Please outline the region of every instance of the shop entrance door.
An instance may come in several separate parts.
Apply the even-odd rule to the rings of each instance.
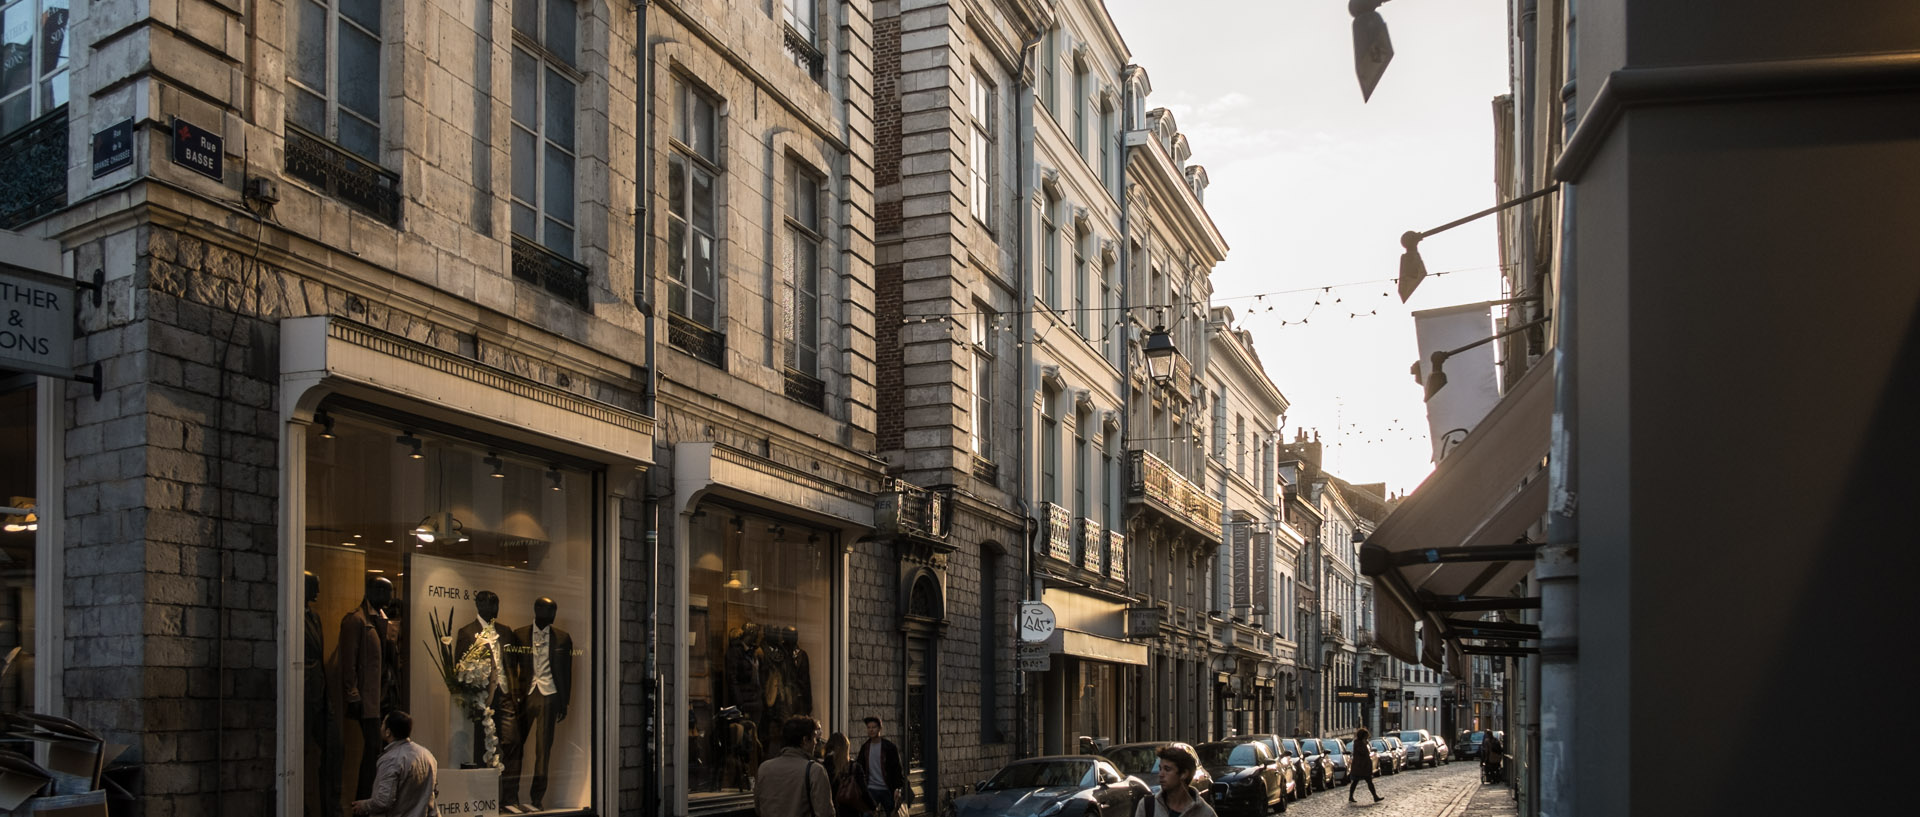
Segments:
[[[905,750],[910,775],[916,774],[921,778],[916,793],[922,797],[916,804],[916,810],[931,814],[940,814],[937,738],[936,687],[934,676],[934,643],[929,637],[909,636],[907,640],[907,685]]]

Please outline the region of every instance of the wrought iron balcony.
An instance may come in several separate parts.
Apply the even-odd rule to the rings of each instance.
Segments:
[[[1080,567],[1097,573],[1102,571],[1102,560],[1106,545],[1103,526],[1095,520],[1082,518],[1079,521],[1079,535]]]
[[[1066,507],[1046,501],[1041,507],[1043,514],[1042,524],[1045,526],[1041,532],[1041,549],[1043,553],[1067,564],[1073,564],[1072,518],[1071,513]]]
[[[1127,580],[1126,558],[1126,536],[1118,531],[1107,531],[1108,553],[1107,576],[1123,582]]]
[[[582,309],[589,309],[588,268],[517,235],[512,240],[513,273],[516,278],[539,286],[546,291]]]
[[[810,37],[789,24],[784,27],[784,48],[795,64],[807,70],[809,76],[818,81],[823,77],[825,60],[823,52]]]
[[[369,216],[392,226],[399,226],[401,206],[400,181],[398,175],[347,151],[327,140],[290,124],[286,126],[285,151],[286,172],[291,176],[314,185],[324,193]]]
[[[816,410],[824,410],[825,402],[825,386],[824,381],[792,369],[785,369],[784,374],[784,393],[786,397]]]
[[[669,344],[712,366],[725,368],[726,339],[725,334],[675,314],[670,316],[668,336]]]
[[[1351,639],[1345,630],[1342,616],[1337,613],[1326,613],[1321,614],[1322,634],[1322,640],[1337,643],[1350,643]]]
[[[1144,450],[1128,451],[1129,501],[1140,501],[1169,517],[1183,523],[1212,542],[1220,542],[1221,502],[1194,483],[1182,476],[1164,461]]]
[[[63,208],[67,203],[68,135],[68,109],[64,106],[0,139],[0,229],[11,229]]]

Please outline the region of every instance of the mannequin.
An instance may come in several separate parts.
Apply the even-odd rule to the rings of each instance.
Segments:
[[[518,697],[514,692],[519,686],[516,655],[521,652],[521,646],[512,629],[498,622],[499,598],[493,591],[483,590],[475,593],[476,620],[465,625],[456,633],[455,656],[464,656],[483,630],[489,630],[497,636],[496,665],[494,682],[489,689],[495,732],[503,762],[507,762],[508,754],[517,750],[520,739],[517,712]],[[473,734],[474,748],[471,763],[482,763],[486,754],[484,725],[475,719]]]
[[[535,810],[543,809],[548,783],[550,759],[556,726],[567,717],[570,703],[574,647],[569,633],[553,626],[558,607],[551,598],[542,597],[533,602],[534,624],[514,631],[516,638],[525,651],[518,654],[520,689],[524,696],[520,709],[523,743],[512,753],[503,777],[504,801],[529,805]],[[533,751],[533,773],[526,801],[518,800],[520,772],[525,750]]]
[[[762,632],[759,624],[749,621],[732,633],[725,650],[723,661],[726,688],[729,695],[726,705],[737,706],[746,718],[757,725],[761,722],[766,711],[759,661]]]
[[[379,720],[398,703],[382,696],[387,680],[394,676],[386,658],[390,653],[388,620],[384,610],[393,598],[392,582],[382,577],[369,577],[366,582],[362,604],[342,618],[338,648],[339,674],[346,719],[356,722],[360,732],[362,751],[356,780],[355,799],[370,798],[377,757],[382,749]],[[309,584],[310,597],[317,597],[318,580]]]
[[[306,739],[304,745],[309,765],[316,769],[316,774],[309,775],[305,797],[307,817],[335,817],[340,804],[341,756],[343,751],[338,724],[334,721],[325,665],[325,652],[321,618],[312,608],[319,596],[320,584],[318,577],[305,571],[304,652],[304,704]]]

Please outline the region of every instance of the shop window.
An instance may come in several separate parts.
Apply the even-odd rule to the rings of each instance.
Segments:
[[[0,391],[0,503],[0,557],[6,568],[0,571],[0,714],[34,709],[37,556],[36,541],[39,521],[35,485],[37,426],[35,388],[31,387]]]
[[[702,505],[688,520],[691,564],[689,569],[688,718],[688,785],[691,798],[750,793],[760,762],[780,752],[781,725],[791,716],[812,716],[823,724],[840,723],[828,710],[831,672],[832,608],[823,601],[834,596],[832,560],[835,546],[830,532],[712,503]]]
[[[69,63],[68,30],[69,12],[67,0],[20,0],[6,6],[3,13],[6,59],[0,67],[0,134],[10,133],[38,117],[66,105],[68,98],[68,67]]]
[[[307,435],[305,586],[297,589],[305,603],[304,704],[295,722],[306,736],[306,800],[324,812],[344,813],[349,801],[367,797],[380,744],[378,719],[397,709],[414,718],[412,737],[438,759],[442,802],[493,799],[531,811],[575,810],[590,807],[596,724],[593,645],[601,619],[594,575],[594,476],[535,456],[498,450],[387,420],[333,410],[320,412]]]

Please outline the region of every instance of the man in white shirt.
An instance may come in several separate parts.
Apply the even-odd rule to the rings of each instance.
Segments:
[[[534,601],[534,625],[518,629],[514,634],[523,651],[515,653],[519,666],[516,676],[522,679],[523,704],[519,707],[525,730],[526,745],[508,754],[503,772],[503,787],[507,801],[517,800],[524,754],[530,748],[534,753],[532,778],[524,804],[543,810],[548,785],[551,754],[556,726],[565,719],[569,708],[572,676],[573,643],[568,632],[552,626],[557,614],[557,605],[552,599],[543,597]]]
[[[379,756],[370,798],[352,802],[352,814],[373,817],[438,817],[433,798],[437,779],[436,760],[428,750],[410,740],[412,719],[405,711],[395,710],[382,719],[380,725],[381,737],[388,742]]]

